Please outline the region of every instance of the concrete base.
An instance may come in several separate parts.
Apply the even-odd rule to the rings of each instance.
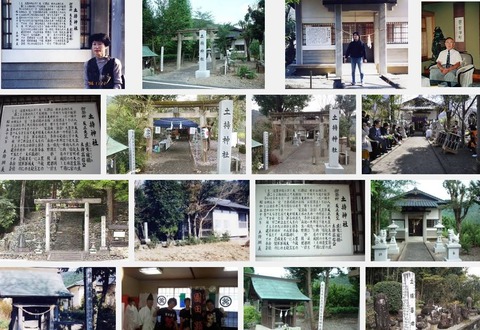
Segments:
[[[198,78],[206,78],[210,77],[210,70],[197,70],[195,73],[195,77]]]
[[[433,248],[434,253],[442,253],[446,252],[446,249],[444,244],[442,243],[436,242],[434,246],[434,250]]]
[[[330,163],[325,163],[325,173],[328,174],[343,174],[344,172],[344,168],[340,165],[336,166],[338,167],[333,167],[328,164]]]
[[[462,261],[459,257],[461,245],[457,243],[453,243],[449,244],[446,244],[447,254],[447,258],[446,256],[445,261]]]
[[[399,248],[397,244],[389,244],[388,250],[388,254],[399,254]]]
[[[372,247],[373,251],[374,249],[374,261],[390,261],[390,259],[388,259],[388,246],[385,244],[378,244]]]

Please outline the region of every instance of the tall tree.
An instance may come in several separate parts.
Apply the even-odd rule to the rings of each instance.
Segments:
[[[158,26],[160,46],[166,46],[166,53],[176,52],[176,42],[172,42],[171,38],[176,37],[178,30],[190,28],[192,23],[192,10],[189,0],[158,0],[159,4],[159,13]]]
[[[266,116],[271,112],[298,112],[303,110],[307,106],[310,101],[312,97],[311,95],[254,95],[253,98],[260,108],[261,113]]]
[[[402,195],[404,187],[413,182],[406,180],[371,180],[371,222],[372,234],[380,231],[381,227],[387,225],[392,211],[396,209],[395,203]]]
[[[471,182],[468,187],[463,183],[459,180],[447,180],[443,182],[443,187],[446,189],[450,196],[450,200],[447,205],[447,207],[451,208],[454,214],[456,225],[456,229],[457,233],[461,233],[461,223],[465,218],[471,205],[477,200],[479,196],[473,195],[476,190],[476,184]]]

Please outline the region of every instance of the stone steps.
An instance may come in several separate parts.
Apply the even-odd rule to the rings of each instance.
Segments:
[[[84,259],[84,255],[82,251],[51,251],[49,255],[47,260],[52,261],[80,261]]]
[[[55,235],[55,239],[52,243],[51,250],[62,251],[67,251],[74,250],[83,251],[83,224],[84,218],[83,213],[61,213],[61,211],[58,215],[59,218],[57,228]]]

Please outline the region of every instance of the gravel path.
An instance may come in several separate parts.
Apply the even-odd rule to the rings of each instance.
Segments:
[[[191,155],[189,142],[185,140],[174,140],[172,145],[168,150],[164,151],[163,150],[159,153],[152,153],[152,154],[146,165],[145,173],[166,174],[188,174],[195,173],[193,159]]]
[[[209,78],[195,78],[195,71],[198,70],[198,63],[185,62],[180,70],[176,70],[176,63],[165,63],[163,72],[152,76],[143,77],[145,81],[156,81],[177,83],[181,83],[222,88],[245,89],[261,89],[265,88],[265,74],[261,73],[256,73],[256,79],[248,79],[237,77],[236,72],[240,66],[246,66],[251,70],[255,72],[256,62],[239,62],[236,69],[224,75],[223,64],[224,66],[224,61],[216,60],[216,69],[212,71],[210,62],[207,67],[211,72]]]

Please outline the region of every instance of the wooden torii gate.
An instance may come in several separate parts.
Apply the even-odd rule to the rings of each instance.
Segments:
[[[84,212],[84,251],[88,253],[89,247],[89,224],[90,220],[89,211],[89,204],[99,204],[102,202],[101,198],[84,198],[80,199],[35,199],[34,202],[36,204],[45,204],[45,212],[46,216],[45,225],[45,252],[50,252],[50,235],[51,213],[54,212]],[[58,204],[82,204],[85,206],[82,208],[57,208],[51,206]]]
[[[186,29],[177,31],[177,36],[171,39],[177,41],[177,70],[181,69],[182,51],[182,44],[184,40],[191,40],[195,41],[199,38],[198,34],[200,30],[207,30],[207,40],[210,39],[213,46],[214,40],[219,38],[215,35],[218,31],[218,28],[204,28],[202,29]],[[212,45],[212,68],[215,68],[215,56],[214,51]]]

